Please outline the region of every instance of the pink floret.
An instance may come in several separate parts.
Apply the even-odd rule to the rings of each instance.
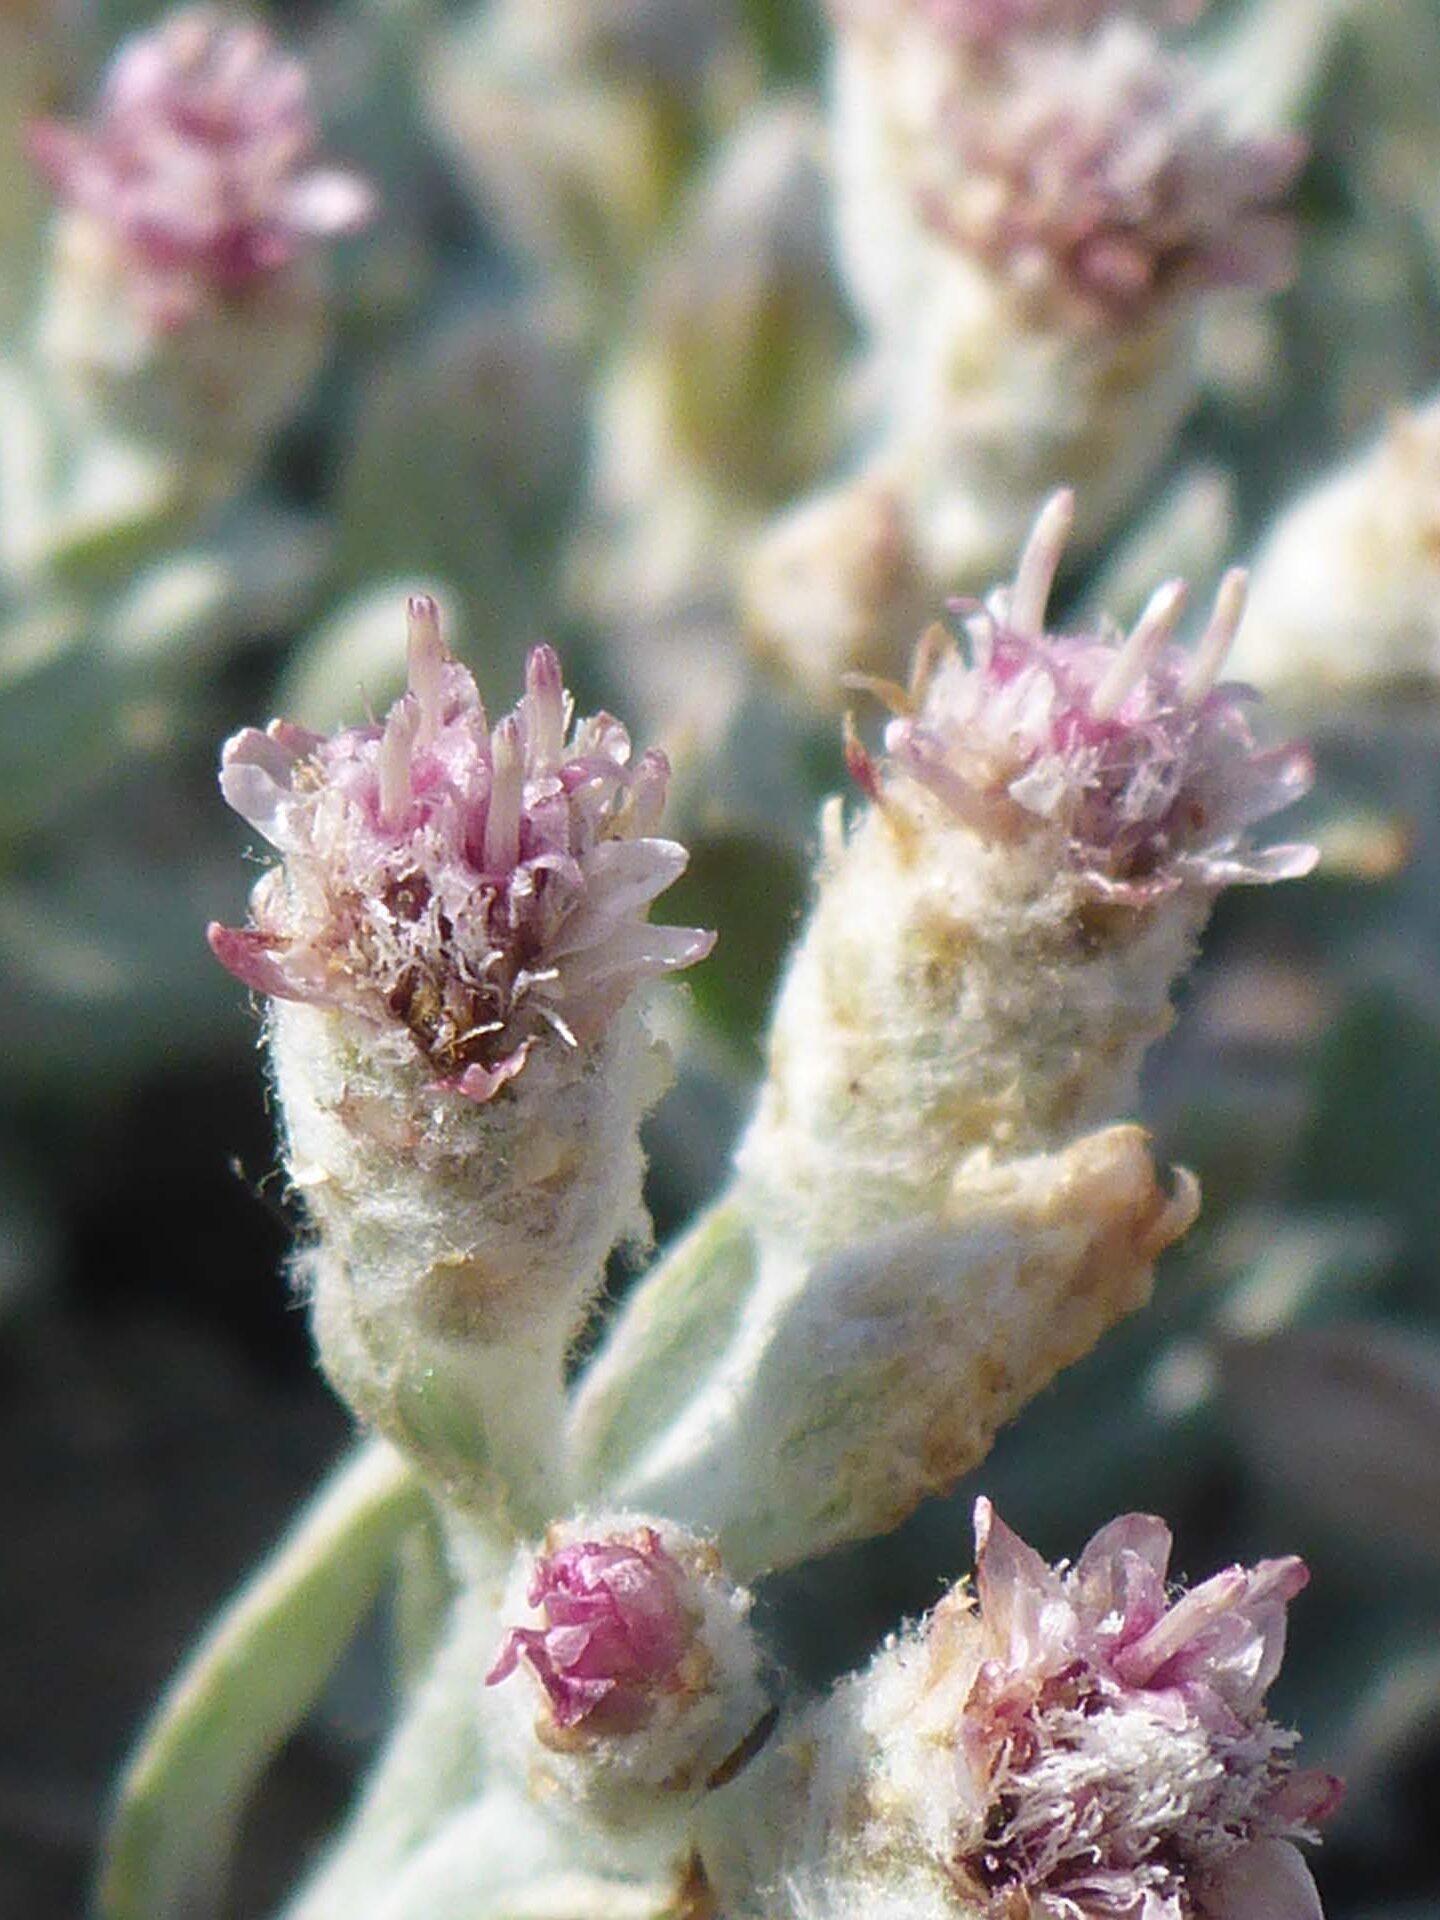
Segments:
[[[486,1680],[493,1686],[509,1676],[523,1658],[544,1687],[555,1723],[566,1729],[590,1720],[593,1731],[631,1732],[646,1721],[658,1697],[681,1686],[681,1666],[694,1638],[694,1620],[681,1601],[685,1574],[651,1528],[640,1528],[629,1538],[579,1543],[539,1559],[527,1598],[542,1613],[543,1627],[511,1629]]]
[[[1069,494],[1055,495],[1038,520],[1012,585],[968,618],[969,658],[938,629],[922,646],[909,692],[891,699],[901,709],[886,731],[886,792],[916,781],[983,837],[1005,840],[1047,830],[1061,837],[1065,859],[1085,889],[1097,897],[1136,906],[1185,886],[1214,890],[1239,882],[1266,882],[1301,876],[1314,865],[1315,849],[1300,844],[1253,849],[1248,829],[1306,793],[1313,777],[1309,752],[1297,746],[1260,750],[1249,727],[1249,690],[1216,682],[1243,612],[1245,578],[1239,571],[1226,576],[1206,633],[1194,654],[1173,643],[1185,593],[1180,582],[1161,588],[1131,634],[1052,635],[1044,630],[1045,607],[1074,509]]]
[[[311,165],[318,137],[310,107],[308,75],[302,62],[279,52],[263,25],[232,22],[204,7],[175,13],[155,29],[126,41],[110,66],[93,117],[85,126],[44,119],[30,128],[31,157],[62,201],[98,219],[118,240],[159,323],[179,324],[207,298],[236,298],[288,265],[320,239],[353,231],[371,217],[373,192],[357,175]]]
[[[524,697],[492,730],[473,678],[443,647],[435,603],[422,596],[410,602],[409,688],[382,722],[323,737],[281,722],[237,734],[224,748],[220,785],[227,800],[283,856],[253,890],[249,928],[210,928],[211,948],[232,973],[259,993],[326,1006],[406,1029],[436,1070],[439,1083],[475,1101],[487,1101],[518,1075],[538,1045],[582,1046],[594,1038],[641,981],[691,965],[710,951],[714,936],[701,930],[649,925],[649,905],[685,869],[686,850],[656,834],[669,772],[663,755],[648,752],[632,764],[629,736],[605,713],[574,725],[558,659],[547,646],[531,652]]]

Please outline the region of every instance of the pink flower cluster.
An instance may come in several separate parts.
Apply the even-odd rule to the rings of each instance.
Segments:
[[[981,47],[1002,47],[1025,38],[1049,34],[1082,33],[1124,10],[1132,13],[1145,10],[1122,0],[910,0],[918,13],[943,33]],[[1149,9],[1177,19],[1189,18],[1200,11],[1206,0],[1176,0],[1171,4],[1159,0]]]
[[[1131,21],[1117,21],[1089,40],[1039,40],[1016,49],[1002,84],[984,99],[968,98],[952,112],[947,133],[954,180],[921,195],[923,210],[936,227],[1003,275],[1025,296],[1052,299],[1074,320],[1115,326],[1133,325],[1158,304],[1198,289],[1228,286],[1279,288],[1294,274],[1292,224],[1275,210],[1303,158],[1303,143],[1292,137],[1245,138],[1230,134],[1205,100],[1195,72]]]
[[[1093,1915],[1173,1920],[1199,1912],[1218,1920],[1315,1920],[1320,1906],[1294,1840],[1310,1838],[1338,1801],[1339,1784],[1330,1774],[1292,1769],[1294,1737],[1264,1719],[1264,1699],[1283,1657],[1286,1607],[1309,1578],[1302,1562],[1292,1557],[1228,1569],[1173,1601],[1165,1586],[1172,1538],[1161,1520],[1132,1513],[1096,1533],[1073,1569],[1052,1569],[980,1500],[976,1510],[976,1584],[984,1654],[965,1708],[962,1736],[965,1757],[991,1812],[981,1853],[962,1864],[998,1901],[1016,1890],[1057,1920]]]
[[[685,1572],[663,1546],[654,1528],[640,1527],[630,1537],[576,1543],[538,1560],[527,1596],[530,1606],[542,1610],[543,1627],[511,1629],[486,1680],[491,1686],[505,1680],[524,1657],[544,1688],[556,1725],[567,1729],[588,1721],[591,1732],[632,1732],[646,1722],[658,1696],[684,1686],[682,1667],[694,1641],[695,1621],[683,1603]]]
[[[87,127],[42,120],[29,132],[32,158],[62,200],[92,216],[116,237],[158,324],[177,325],[209,298],[235,299],[291,263],[318,239],[353,231],[369,218],[374,200],[369,186],[352,173],[310,166],[317,139],[304,63],[280,53],[260,24],[227,24],[220,14],[201,8],[182,11],[124,45],[111,64],[92,121]]]
[[[1073,497],[1062,492],[1040,514],[1011,588],[999,591],[968,619],[969,659],[940,628],[921,643],[910,688],[877,687],[897,711],[884,736],[889,762],[878,768],[852,738],[851,770],[872,797],[885,801],[906,779],[918,782],[984,838],[1012,840],[1045,828],[1063,835],[1067,860],[1089,893],[1135,906],[1185,885],[1216,889],[1235,882],[1268,882],[1302,875],[1314,865],[1314,848],[1288,845],[1257,851],[1246,846],[1247,829],[1304,794],[1313,777],[1309,755],[1299,747],[1259,751],[1246,720],[1247,690],[1216,682],[1243,615],[1245,575],[1227,574],[1206,632],[1193,654],[1173,643],[1185,595],[1181,582],[1161,587],[1128,638],[1112,633],[1051,635],[1044,628],[1046,606],[1073,514]]]
[[[422,595],[410,602],[409,688],[381,723],[347,729],[328,739],[282,721],[235,735],[224,748],[221,783],[225,797],[284,857],[255,887],[249,928],[210,927],[211,948],[234,975],[262,994],[326,1006],[406,1028],[444,1085],[479,1102],[490,1099],[547,1037],[571,1047],[593,1040],[639,981],[688,966],[710,952],[712,933],[647,924],[648,906],[685,868],[683,847],[655,836],[669,776],[664,755],[648,752],[632,765],[630,739],[620,722],[603,713],[575,725],[556,654],[541,646],[530,654],[525,694],[515,709],[491,729],[472,675],[444,650],[435,603]]]

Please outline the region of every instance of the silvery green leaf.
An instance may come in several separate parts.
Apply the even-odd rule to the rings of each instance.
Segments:
[[[1206,93],[1224,107],[1227,120],[1244,131],[1267,131],[1302,124],[1340,43],[1341,34],[1350,18],[1367,10],[1355,0],[1252,0],[1250,4],[1233,11],[1206,48]]]
[[[742,1580],[893,1528],[928,1495],[942,1493],[984,1457],[1000,1426],[1120,1317],[1148,1299],[1151,1262],[1195,1216],[1194,1184],[1182,1178],[1173,1199],[1159,1188],[1139,1129],[1118,1127],[1085,1137],[1063,1152],[961,1176],[938,1215],[903,1221],[829,1254],[756,1232],[752,1251],[723,1265],[724,1226],[712,1227],[717,1241],[667,1277],[664,1267],[637,1291],[578,1399],[575,1430],[586,1479],[610,1500],[714,1533],[730,1570]],[[655,1438],[640,1452],[634,1444],[647,1425]],[[684,1401],[675,1393],[671,1368],[683,1376]]]
[[[735,1336],[757,1278],[757,1252],[752,1229],[740,1205],[731,1197],[713,1205],[631,1293],[577,1387],[568,1441],[572,1477],[581,1500],[606,1499],[639,1457],[702,1387],[718,1355]]]
[[[104,1920],[181,1920],[182,1916],[213,1914],[246,1799],[256,1779],[319,1692],[389,1573],[398,1542],[425,1511],[426,1497],[405,1463],[384,1442],[374,1441],[347,1460],[301,1516],[292,1531],[220,1617],[171,1685],[123,1776],[102,1863],[96,1904]]]
[[[1230,1342],[1221,1355],[1221,1389],[1254,1473],[1289,1501],[1320,1518],[1363,1556],[1385,1547],[1433,1569],[1440,1569],[1440,1342],[1419,1329],[1353,1321],[1287,1329],[1262,1340]]]
[[[550,1819],[523,1793],[497,1781],[470,1804],[455,1812],[388,1882],[376,1888],[374,1902],[333,1909],[333,1920],[678,1920],[691,1910],[688,1897],[693,1891],[689,1862],[642,1857],[606,1863],[604,1838],[591,1831]],[[293,1920],[332,1920],[332,1911],[305,1908]]]

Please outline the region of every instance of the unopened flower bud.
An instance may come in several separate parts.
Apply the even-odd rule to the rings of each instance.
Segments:
[[[756,1217],[792,1221],[811,1244],[836,1244],[895,1216],[934,1208],[966,1158],[981,1148],[1004,1156],[1049,1151],[1132,1108],[1142,1056],[1170,1021],[1169,993],[1221,888],[1302,875],[1315,859],[1309,847],[1251,848],[1250,828],[1306,790],[1311,768],[1303,750],[1256,748],[1241,692],[1218,681],[1243,608],[1244,576],[1228,575],[1196,652],[1174,644],[1184,593],[1176,582],[1160,588],[1132,632],[1047,633],[1044,612],[1072,512],[1068,495],[1057,495],[1040,515],[1013,582],[967,619],[965,650],[940,628],[922,640],[909,687],[878,687],[895,711],[878,761],[851,735],[850,765],[869,804],[847,834],[834,813],[814,912],[783,983],[771,1032],[768,1079],[738,1162],[757,1192]]]
[[[283,856],[255,887],[249,928],[211,927],[211,946],[235,975],[271,1001],[267,1033],[284,1117],[288,1167],[320,1234],[312,1259],[317,1329],[327,1370],[357,1409],[448,1477],[494,1446],[494,1419],[516,1421],[514,1469],[539,1476],[555,1438],[562,1355],[618,1237],[643,1230],[638,1119],[664,1083],[663,1062],[642,1023],[636,987],[701,959],[713,941],[704,931],[650,926],[648,906],[684,869],[685,850],[656,834],[669,769],[655,753],[633,762],[625,728],[605,713],[574,725],[557,658],[544,646],[531,653],[523,700],[492,729],[471,675],[444,651],[434,602],[419,596],[410,605],[409,689],[383,721],[323,737],[279,721],[228,742],[221,777],[226,798]]]
[[[1231,663],[1238,675],[1295,706],[1314,709],[1334,699],[1381,697],[1415,689],[1433,690],[1440,675],[1440,400],[1395,419],[1377,443],[1320,480],[1280,514],[1256,558],[1249,614]]]
[[[487,1711],[514,1746],[522,1775],[589,1817],[624,1828],[664,1818],[701,1793],[761,1721],[766,1705],[759,1678],[759,1655],[748,1624],[750,1595],[729,1579],[712,1544],[665,1521],[612,1514],[583,1517],[551,1528],[540,1554],[522,1556],[501,1614],[512,1624],[487,1679],[499,1694]]]
[[[1311,1840],[1340,1795],[1333,1776],[1294,1769],[1296,1735],[1270,1723],[1263,1708],[1283,1652],[1286,1608],[1308,1577],[1295,1557],[1230,1568],[1177,1598],[1166,1588],[1171,1535],[1159,1519],[1132,1513],[1100,1530],[1073,1567],[1052,1569],[979,1501],[975,1588],[955,1588],[916,1632],[896,1641],[813,1716],[811,1805],[794,1829],[802,1838],[781,1879],[797,1912],[829,1918],[879,1910],[947,1915],[1132,1913],[1228,1920],[1318,1920],[1319,1900],[1295,1841]]]
[[[277,51],[266,29],[201,7],[182,11],[121,46],[88,125],[41,121],[31,131],[31,155],[60,201],[41,344],[82,414],[108,432],[157,442],[199,476],[220,486],[247,464],[301,396],[325,349],[326,305],[318,243],[364,225],[374,204],[368,186],[355,175],[311,164],[317,139],[304,64]]]

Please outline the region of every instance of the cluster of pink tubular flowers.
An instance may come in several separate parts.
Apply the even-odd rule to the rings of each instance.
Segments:
[[[208,298],[236,298],[288,265],[319,239],[355,230],[370,216],[371,189],[354,174],[310,165],[317,141],[304,63],[280,53],[263,25],[226,22],[223,16],[202,8],[183,11],[124,45],[110,67],[89,125],[42,121],[30,130],[32,156],[63,202],[92,216],[115,237],[159,323],[178,324]]]
[[[685,869],[685,849],[656,835],[669,773],[664,756],[648,752],[632,764],[629,735],[606,713],[574,724],[558,660],[547,646],[532,651],[520,704],[491,729],[472,675],[444,649],[434,601],[419,596],[410,603],[409,688],[381,723],[349,728],[328,739],[281,721],[235,735],[224,749],[221,783],[225,797],[284,857],[257,883],[249,928],[211,927],[210,945],[229,970],[259,993],[324,1006],[407,1029],[444,1086],[482,1102],[519,1073],[537,1043],[578,1046],[595,1039],[638,982],[697,962],[714,944],[711,933],[647,924],[648,905]]]
[[[1030,297],[1053,300],[1067,315],[1101,324],[1130,325],[1160,303],[1193,290],[1225,286],[1280,287],[1294,274],[1294,236],[1290,222],[1276,210],[1304,155],[1297,138],[1234,136],[1204,99],[1196,73],[1131,21],[1115,21],[1091,39],[1039,40],[1016,50],[1001,87],[954,110],[946,136],[954,170],[951,181],[922,195],[923,210],[934,225]]]
[[[887,762],[878,768],[852,739],[851,771],[874,798],[899,797],[906,781],[916,781],[985,838],[1015,840],[1042,829],[1063,835],[1066,861],[1090,893],[1136,905],[1185,885],[1216,889],[1235,882],[1264,882],[1299,876],[1314,866],[1315,849],[1287,844],[1256,851],[1246,844],[1249,828],[1304,794],[1313,777],[1309,755],[1299,747],[1259,750],[1247,721],[1248,690],[1218,682],[1243,611],[1245,576],[1235,571],[1224,580],[1207,630],[1194,653],[1173,643],[1185,595],[1180,582],[1160,588],[1128,637],[1107,632],[1060,635],[1045,632],[1046,605],[1073,513],[1072,497],[1062,492],[1040,514],[1011,588],[999,591],[967,620],[968,656],[939,628],[922,641],[909,689],[880,686],[896,713],[886,731]]]
[[[555,1724],[563,1729],[588,1723],[590,1732],[616,1733],[634,1731],[646,1722],[659,1696],[683,1687],[685,1661],[695,1639],[695,1620],[683,1603],[684,1570],[662,1545],[654,1528],[640,1527],[629,1537],[575,1543],[538,1560],[527,1599],[543,1615],[543,1627],[511,1629],[486,1680],[493,1685],[509,1677],[523,1657],[544,1688]]]
[[[1065,1920],[1091,1915],[1171,1920],[1201,1912],[1215,1920],[1316,1920],[1320,1903],[1294,1840],[1311,1839],[1340,1796],[1333,1775],[1293,1769],[1294,1736],[1266,1720],[1263,1701],[1283,1657],[1286,1607],[1309,1577],[1296,1557],[1225,1570],[1177,1599],[1166,1590],[1171,1537],[1161,1520],[1133,1513],[1103,1527],[1070,1570],[1052,1569],[998,1519],[984,1499],[976,1509],[976,1582],[983,1655],[964,1710],[961,1743],[977,1796],[987,1810],[982,1846],[959,1865],[1007,1911],[1006,1896],[1024,1895],[1033,1910]]]

